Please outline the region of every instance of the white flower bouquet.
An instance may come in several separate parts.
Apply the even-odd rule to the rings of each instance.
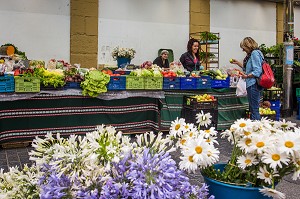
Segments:
[[[117,46],[117,47],[114,48],[112,52],[112,58],[113,56],[114,60],[117,60],[117,58],[126,58],[133,59],[135,55],[136,51],[132,48],[121,48]]]
[[[182,157],[181,156],[180,168],[194,173],[199,167],[203,175],[222,182],[239,185],[247,187],[259,187],[261,193],[269,197],[281,199],[285,199],[285,194],[280,192],[275,189],[275,185],[281,181],[284,176],[292,173],[292,179],[296,180],[300,178],[300,129],[295,127],[295,124],[285,120],[279,121],[272,121],[264,118],[260,121],[252,121],[248,119],[239,119],[227,130],[222,133],[222,138],[226,138],[233,144],[233,148],[230,160],[226,165],[224,171],[216,170],[213,165],[218,161],[219,155],[219,151],[214,145],[218,143],[215,136],[217,133],[213,127],[207,130],[199,130],[192,124],[186,124],[183,118],[173,121],[169,134],[173,137],[178,137],[179,141],[178,145],[181,149]],[[209,114],[200,113],[197,117],[199,124],[204,125],[210,122]]]

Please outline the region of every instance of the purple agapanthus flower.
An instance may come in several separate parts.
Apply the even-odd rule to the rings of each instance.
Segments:
[[[40,198],[43,199],[60,199],[67,196],[70,196],[70,192],[71,184],[70,180],[67,176],[63,174],[60,176],[53,170],[50,169],[49,176],[46,175],[42,177],[41,178],[39,181],[41,189]]]

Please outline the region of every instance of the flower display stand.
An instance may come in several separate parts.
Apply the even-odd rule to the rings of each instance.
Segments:
[[[118,56],[117,61],[118,68],[125,68],[126,65],[130,64],[131,60],[130,58],[120,57],[119,58]]]
[[[210,194],[215,196],[216,199],[220,198],[225,199],[241,198],[242,199],[270,199],[269,197],[265,196],[261,193],[259,191],[260,188],[254,187],[246,187],[230,184],[212,179],[207,177],[204,174],[203,176],[206,184],[209,185],[209,192]],[[214,166],[216,170],[217,169],[223,170],[226,164],[215,164]]]

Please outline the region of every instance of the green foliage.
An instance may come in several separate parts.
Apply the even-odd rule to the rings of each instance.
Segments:
[[[269,57],[280,57],[282,55],[283,49],[283,44],[281,44],[283,43],[279,44],[268,47],[264,44],[261,44],[259,47],[259,48],[263,54],[264,56]]]
[[[201,32],[200,35],[200,40],[203,41],[212,40],[212,41],[221,39],[215,34],[208,32]]]
[[[213,58],[215,58],[215,55],[213,53],[207,52],[199,52],[200,60],[200,62],[206,62]]]
[[[107,88],[106,86],[109,82],[110,80],[110,76],[101,72],[97,70],[92,70],[86,74],[85,79],[81,84],[82,89],[83,89],[82,93],[84,96],[88,95],[92,97],[97,97],[100,93],[107,92]]]

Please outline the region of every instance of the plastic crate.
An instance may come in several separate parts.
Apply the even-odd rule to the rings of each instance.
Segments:
[[[144,78],[142,77],[130,76],[126,76],[126,89],[129,90],[140,90],[144,89]]]
[[[65,86],[64,84],[64,89],[81,89],[80,84],[82,83],[80,82],[66,82]]]
[[[112,72],[115,74],[126,75],[128,75],[132,72],[129,70],[116,70]]]
[[[180,77],[164,77],[163,80],[163,90],[179,90],[180,88]]]
[[[149,90],[162,90],[163,86],[163,78],[161,77],[145,77],[144,80],[144,89]]]
[[[110,82],[108,83],[107,88],[109,90],[125,90],[126,88],[126,76],[111,76],[110,78]]]
[[[212,79],[211,84],[211,88],[229,88],[230,86],[230,77],[227,77],[226,80],[222,80]]]
[[[271,108],[279,108],[280,109],[281,104],[280,100],[269,100],[269,101],[271,105],[270,109]]]
[[[197,79],[193,77],[181,77],[180,80],[180,89],[183,90],[195,90],[197,87]]]
[[[197,122],[196,115],[202,111],[203,111],[204,114],[209,113],[210,113],[212,117],[211,119],[211,123],[208,127],[202,126],[200,126],[201,131],[202,130],[204,129],[208,129],[212,127],[213,127],[217,128],[218,120],[218,110],[216,109],[206,109],[202,110],[192,109],[187,107],[183,107],[181,114],[181,117],[184,118],[187,123],[192,123],[196,125],[198,125]]]
[[[300,97],[300,88],[296,88],[296,97]]]
[[[266,115],[262,114],[260,115],[261,117],[262,119],[262,117],[270,119],[274,121],[277,120],[278,122],[279,119],[278,114],[277,116],[277,112],[276,114],[270,114]],[[251,114],[249,110],[247,108],[245,111],[245,118],[249,119],[250,118],[250,114]]]
[[[0,76],[0,92],[14,92],[15,88],[14,83],[14,76],[8,75],[3,75],[5,76]]]
[[[20,93],[29,92],[40,92],[40,79],[36,77],[20,77],[16,76],[15,79],[15,92],[22,92]]]
[[[211,77],[209,76],[202,76],[198,78],[196,78],[196,88],[199,89],[210,89],[211,87]]]
[[[205,101],[197,102],[197,99],[189,96],[183,96],[183,106],[186,107],[194,109],[215,109],[213,108],[217,109],[218,107],[218,103],[216,99],[213,101]]]
[[[282,96],[283,92],[281,89],[279,90],[264,90],[263,93],[263,99],[268,100],[280,100]]]

